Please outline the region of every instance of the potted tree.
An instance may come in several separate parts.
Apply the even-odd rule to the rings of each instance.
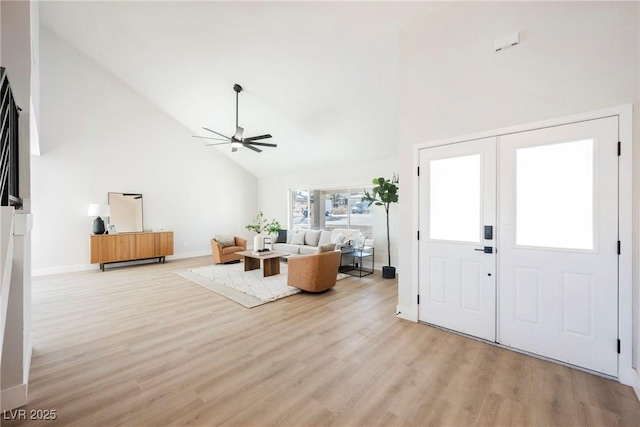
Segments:
[[[383,178],[374,178],[372,182],[375,186],[370,193],[365,190],[365,196],[362,197],[361,202],[368,202],[369,206],[373,204],[380,206],[384,206],[386,213],[387,251],[388,249],[388,265],[382,267],[382,274],[383,278],[395,278],[395,267],[391,266],[390,240],[389,217],[389,208],[392,203],[398,203],[398,190],[399,179],[395,172],[390,180]]]
[[[265,232],[269,235],[276,234],[281,230],[281,226],[277,220],[273,219],[269,222],[264,216],[263,212],[259,211],[258,215],[257,215],[252,224],[247,225],[245,229],[256,232],[257,234],[254,238],[254,248],[253,250],[257,252],[264,251],[264,237],[261,233]]]

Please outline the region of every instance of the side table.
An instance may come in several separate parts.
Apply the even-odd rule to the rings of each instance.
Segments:
[[[372,247],[365,247],[361,249],[354,249],[349,252],[343,252],[341,256],[341,260],[339,272],[348,274],[359,277],[363,277],[372,274],[374,271],[374,258],[375,249]],[[370,268],[364,268],[363,259],[370,259]]]

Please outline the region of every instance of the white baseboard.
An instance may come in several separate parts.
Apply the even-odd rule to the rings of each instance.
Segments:
[[[27,401],[27,384],[19,384],[19,385],[8,388],[1,391],[1,397],[0,399],[1,403],[0,412],[8,411],[26,405]]]
[[[634,381],[633,379],[632,384],[629,384],[634,390],[637,397],[640,402],[640,374],[637,370],[633,369],[635,376]]]
[[[192,258],[196,257],[205,256],[212,256],[211,250],[210,249],[208,250],[196,251],[176,254],[171,256],[166,256],[167,260],[176,259]]]
[[[79,264],[75,265],[71,265],[41,268],[33,268],[31,273],[33,277],[40,276],[58,274],[76,272],[95,270],[99,269],[99,264]],[[211,255],[211,250],[203,250],[199,251],[181,253],[166,257],[167,260],[173,260]],[[120,262],[118,265],[133,265],[141,261]]]
[[[76,265],[71,265],[51,267],[41,268],[32,268],[31,272],[33,277],[40,276],[57,274],[74,272],[87,271],[92,270],[99,269],[99,264],[80,264]]]
[[[417,308],[413,307],[397,305],[396,308],[397,317],[410,321],[414,322],[418,322],[418,317]]]

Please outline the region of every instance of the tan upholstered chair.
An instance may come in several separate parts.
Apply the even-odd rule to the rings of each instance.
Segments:
[[[340,264],[341,254],[339,251],[330,251],[316,254],[301,256],[292,256],[288,258],[288,272],[287,285],[310,292],[321,292],[331,288],[335,285]]]
[[[217,264],[223,263],[238,262],[244,258],[242,255],[238,255],[237,252],[243,251],[247,250],[247,240],[239,237],[234,237],[235,245],[233,246],[228,246],[223,248],[222,244],[214,239],[211,239],[211,245],[214,263]]]

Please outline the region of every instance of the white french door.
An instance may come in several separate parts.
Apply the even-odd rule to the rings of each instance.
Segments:
[[[462,332],[488,340],[495,341],[495,313],[496,295],[494,238],[485,239],[484,227],[495,227],[496,191],[496,138],[491,138],[469,142],[420,150],[420,212],[421,234],[419,242],[420,264],[420,293],[419,316],[420,320]]]
[[[420,150],[419,207],[420,236],[419,247],[419,320],[610,375],[617,375],[618,267],[618,193],[617,118],[613,117],[430,148]]]
[[[500,199],[499,210],[499,310],[498,335],[500,343],[610,375],[617,375],[618,267],[618,158],[617,149],[618,133],[617,118],[613,117],[500,137],[499,150]]]

